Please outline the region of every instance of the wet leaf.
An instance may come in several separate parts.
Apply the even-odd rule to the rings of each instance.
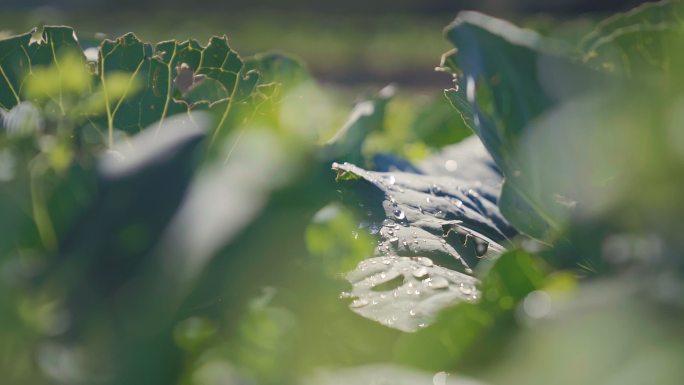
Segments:
[[[513,316],[516,307],[529,293],[540,289],[547,281],[543,265],[537,258],[521,250],[514,250],[505,253],[495,262],[483,277],[478,287],[481,293],[481,299],[474,303],[465,301],[442,311],[432,325],[413,334],[403,334],[397,344],[395,350],[396,358],[400,362],[428,370],[440,370],[458,368],[471,372],[473,368],[483,364],[483,360],[491,356],[486,353],[496,353],[489,350],[492,343],[504,347],[506,334],[515,323]]]
[[[347,195],[356,194],[350,200],[359,199],[371,216],[360,227],[381,237],[375,255],[425,256],[436,258],[440,264],[472,273],[471,268],[482,258],[493,258],[504,249],[502,245],[516,233],[499,212],[497,205],[502,179],[499,172],[477,138],[473,137],[461,143],[448,147],[441,153],[429,159],[419,166],[423,170],[423,174],[402,171],[386,172],[367,171],[349,163],[332,165],[338,176],[338,180],[350,183]]]
[[[463,301],[470,302],[476,301],[480,294],[476,287],[477,280],[470,276],[435,265],[428,257],[405,257],[387,256],[364,260],[351,272],[345,276],[352,285],[352,291],[346,295],[354,298],[350,305],[350,309],[360,315],[396,329],[408,332],[412,332],[427,326],[442,309]]]

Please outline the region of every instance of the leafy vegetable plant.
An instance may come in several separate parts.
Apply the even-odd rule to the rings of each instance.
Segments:
[[[3,383],[14,384],[324,384],[409,383],[480,384],[675,383],[682,378],[682,272],[682,170],[684,166],[682,8],[678,1],[646,4],[594,24],[579,40],[566,40],[473,12],[462,12],[444,32],[454,49],[444,54],[438,70],[452,74],[454,83],[440,98],[417,107],[408,124],[413,147],[397,150],[395,108],[403,96],[390,86],[356,104],[345,124],[339,124],[340,109],[328,89],[315,83],[302,62],[281,53],[265,53],[242,59],[223,37],[213,37],[205,46],[194,40],[145,43],[133,34],[83,47],[70,27],[49,27],[0,40],[0,334]]]

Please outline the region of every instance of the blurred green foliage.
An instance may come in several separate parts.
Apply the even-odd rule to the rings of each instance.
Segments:
[[[96,51],[84,50],[69,27],[53,27],[0,40],[0,370],[6,384],[316,384],[421,381],[449,384],[472,383],[470,377],[492,384],[640,383],[671,384],[682,378],[682,240],[682,95],[682,9],[679,2],[649,4],[605,20],[581,39],[573,32],[543,35],[482,14],[464,12],[444,32],[456,49],[444,55],[441,69],[452,73],[456,84],[442,98],[396,93],[391,86],[358,102],[346,122],[346,97],[314,81],[301,61],[277,52],[241,58],[225,38],[213,38],[204,46],[193,40],[147,44],[132,34],[101,42]],[[432,310],[414,333],[403,332],[396,320]],[[415,34],[408,47],[443,45]],[[383,306],[383,320],[358,310]]]

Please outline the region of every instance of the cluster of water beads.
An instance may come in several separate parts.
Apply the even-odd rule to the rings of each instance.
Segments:
[[[425,192],[431,194],[424,199],[429,209],[425,209],[420,205],[416,206],[419,212],[431,214],[436,218],[443,220],[454,216],[459,217],[464,215],[464,201],[455,196],[450,192],[446,192],[440,184],[432,183]],[[409,220],[407,214],[399,205],[391,192],[401,190],[396,176],[391,173],[380,173],[370,172],[349,164],[344,165],[355,169],[353,171],[387,192],[386,201],[390,204],[386,209],[391,218],[403,226],[409,226]],[[358,228],[368,228],[370,235],[380,235],[377,251],[381,254],[387,255],[394,250],[399,252],[401,248],[409,251],[411,244],[416,245],[420,244],[420,239],[414,231],[413,239],[405,239],[391,229],[394,224],[388,224],[389,219],[385,219],[382,224],[374,222],[369,224],[362,222]],[[481,195],[476,190],[482,183],[475,182],[465,191],[450,181],[444,181],[450,190],[456,190],[461,192],[469,202],[468,207],[482,216],[486,215],[486,210],[479,201]],[[472,241],[475,245],[475,253],[477,257],[483,257],[487,252],[489,243],[473,234],[466,234],[462,242],[465,247]],[[456,250],[447,241],[441,240],[442,248],[462,264],[467,273],[473,272]],[[438,200],[445,199],[456,208],[447,213],[439,208]],[[447,160],[444,167],[454,169],[458,166],[456,161]],[[372,212],[368,211],[368,216],[372,217]],[[422,242],[428,242],[424,238]]]
[[[407,329],[407,325],[417,329],[426,327],[429,321],[435,314],[435,310],[422,307],[421,303],[431,297],[440,293],[453,293],[450,298],[455,301],[461,300],[471,302],[478,301],[479,293],[475,287],[475,279],[464,277],[462,274],[435,266],[431,259],[424,257],[401,257],[391,256],[371,259],[360,263],[356,271],[358,281],[353,283],[354,287],[353,292],[344,292],[340,294],[340,298],[348,299],[355,298],[349,305],[351,309],[367,317],[375,320],[387,326],[396,327],[402,330]],[[400,306],[387,308],[389,301],[408,301],[416,305],[406,307]],[[377,287],[398,279],[402,278],[395,286],[386,290],[378,291]],[[365,277],[366,272],[373,274]]]
[[[444,277],[445,276],[454,280],[455,281],[462,277],[459,273],[444,269],[443,276],[437,275],[431,276],[428,268],[435,266],[432,260],[426,257],[410,257],[411,260],[417,262],[420,266],[413,268],[403,267],[400,272],[389,274],[384,271],[370,277],[369,280],[372,286],[381,284],[397,277],[402,274],[409,274],[419,280],[422,284],[424,288],[437,289],[447,289],[453,284],[458,285],[460,292],[465,295],[472,295],[476,290],[473,285],[462,282],[455,283]],[[363,272],[371,266],[380,263],[388,266],[397,263],[402,257],[389,256],[379,259],[377,258],[361,262],[358,267],[359,271]],[[420,288],[415,285],[414,282],[409,281],[404,283],[408,290],[406,293],[410,295],[420,295]],[[351,294],[347,292],[343,292],[339,298],[350,298]],[[356,303],[357,308],[368,304]]]

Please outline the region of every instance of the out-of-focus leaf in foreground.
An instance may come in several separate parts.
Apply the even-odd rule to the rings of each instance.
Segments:
[[[347,368],[330,371],[323,371],[307,380],[303,382],[303,385],[356,385],[379,384],[406,385],[486,385],[482,382],[458,375],[452,375],[445,372],[439,372],[435,374],[420,371],[406,368],[397,365],[385,364],[378,364],[358,367]]]
[[[680,359],[684,351],[680,326],[681,308],[664,308],[661,303],[653,298],[653,288],[644,287],[641,283],[650,282],[633,276],[616,279],[605,279],[585,286],[573,296],[562,298],[555,298],[543,292],[530,294],[524,301],[519,313],[533,326],[523,331],[512,340],[507,354],[492,366],[483,371],[480,377],[491,384],[536,385],[552,383],[562,385],[585,383],[616,383],[632,385],[648,383],[655,384],[676,384],[684,373]]]
[[[457,369],[467,373],[488,362],[491,358],[490,344],[504,345],[515,326],[514,312],[517,305],[530,293],[541,288],[547,281],[543,267],[536,258],[521,250],[515,250],[503,254],[494,264],[483,278],[479,289],[481,293],[480,300],[475,303],[463,302],[441,312],[434,324],[413,334],[404,334],[400,338],[395,349],[397,361],[429,370],[450,370]]]

